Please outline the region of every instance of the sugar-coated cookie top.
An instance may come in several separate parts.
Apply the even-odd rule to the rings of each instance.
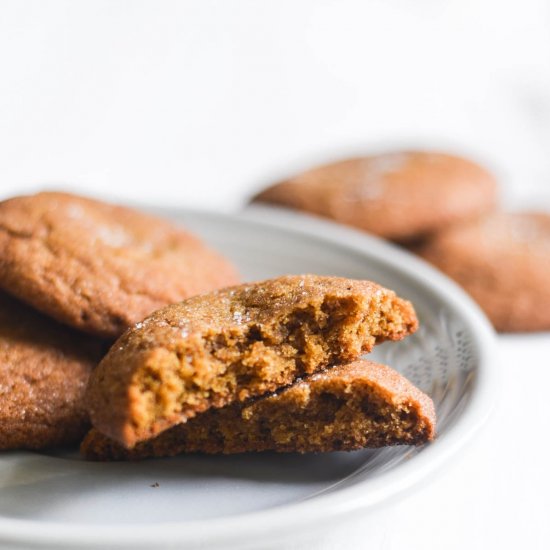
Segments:
[[[210,250],[196,237],[164,220],[131,209],[65,193],[48,192],[10,199],[0,203],[0,287],[62,322],[88,332],[108,337],[116,337],[126,328],[156,309],[195,294],[237,282],[237,276],[232,266],[218,254]]]

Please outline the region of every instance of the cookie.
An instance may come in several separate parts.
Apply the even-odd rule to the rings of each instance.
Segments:
[[[91,371],[99,361],[104,351],[104,345],[95,338],[77,333],[71,329],[53,321],[4,293],[0,293],[0,450],[15,449],[37,449],[79,442],[89,428],[88,416],[83,404],[85,389]]]
[[[305,452],[349,451],[367,447],[375,448],[393,445],[420,445],[433,439],[435,434],[435,410],[432,400],[390,367],[364,360],[334,367],[323,372],[309,376],[278,393],[256,399],[246,404],[235,404],[219,409],[212,409],[184,423],[173,427],[151,440],[145,441],[130,450],[92,429],[81,446],[81,451],[86,458],[93,460],[132,460],[153,457],[164,457],[193,452],[233,454],[252,451]]]
[[[494,177],[480,166],[463,158],[439,153],[417,152],[399,152],[349,159],[315,168],[266,189],[252,199],[256,202],[270,203],[313,213],[361,229],[379,236],[397,241],[415,240],[455,222],[477,216],[494,208],[497,196],[497,187]]]
[[[417,249],[418,253],[458,282],[478,303],[485,312],[497,330],[503,332],[520,332],[550,330],[550,282],[548,276],[550,272],[550,213],[498,213],[480,220],[454,227],[442,232]]]
[[[236,283],[238,279],[234,269],[228,262],[189,233],[165,221],[134,210],[64,193],[49,192],[14,198],[0,203],[0,287],[50,316],[68,325],[99,336],[115,338],[127,328],[156,309],[199,293]]]
[[[305,275],[282,277],[262,282],[238,286],[191,298],[158,311],[126,332],[113,346],[92,375],[87,394],[87,401],[93,425],[100,431],[129,448],[212,407],[220,407],[277,390],[304,375],[313,373],[334,364],[349,362],[370,351],[375,344],[387,340],[400,340],[417,329],[417,320],[412,304],[375,283],[341,278]]]

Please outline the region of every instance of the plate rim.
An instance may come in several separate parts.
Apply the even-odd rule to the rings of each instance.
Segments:
[[[142,548],[153,545],[172,544],[200,544],[202,548],[228,547],[244,540],[249,544],[269,535],[272,543],[320,523],[332,522],[388,503],[416,486],[456,454],[485,423],[494,407],[499,385],[496,369],[496,340],[493,328],[476,303],[455,283],[421,259],[399,247],[382,239],[331,221],[277,207],[253,205],[235,213],[186,208],[152,208],[141,205],[142,209],[185,222],[185,215],[267,227],[287,233],[304,235],[373,257],[386,267],[400,272],[434,294],[465,322],[474,337],[479,359],[470,399],[452,427],[410,460],[395,468],[337,491],[266,509],[226,517],[139,525],[122,524],[110,525],[70,524],[13,518],[0,518],[0,541],[36,546],[77,547],[111,544],[120,547]]]

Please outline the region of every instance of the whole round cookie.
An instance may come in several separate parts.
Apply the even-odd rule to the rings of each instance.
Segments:
[[[81,334],[46,317],[0,291],[0,450],[15,449],[37,449],[79,442],[89,426],[88,416],[83,405],[83,398],[89,375],[103,354],[104,345],[100,340]]]
[[[516,332],[550,330],[550,220],[550,213],[505,213],[495,214],[479,220],[451,228],[437,235],[418,249],[419,254],[435,265],[463,286],[485,311],[497,330],[504,332]]]
[[[116,337],[127,328],[158,308],[200,293],[237,282],[236,272],[229,262],[207,247],[196,237],[164,220],[127,208],[64,193],[49,192],[10,199],[0,203],[0,287],[60,321],[84,331],[106,337]]]
[[[395,241],[406,241],[416,239],[455,222],[473,217],[495,208],[497,186],[494,177],[480,166],[468,160],[446,154],[430,152],[396,152],[350,159],[315,168],[266,189],[254,197],[253,201],[277,204],[320,215]]]

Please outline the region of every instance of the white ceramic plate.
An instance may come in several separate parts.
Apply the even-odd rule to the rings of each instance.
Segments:
[[[75,454],[7,453],[0,456],[0,543],[14,547],[47,548],[244,548],[277,547],[283,540],[304,535],[308,529],[318,529],[355,512],[363,512],[379,505],[425,479],[461,446],[485,420],[493,402],[495,382],[493,373],[494,335],[487,321],[470,299],[450,281],[414,257],[382,241],[333,224],[279,210],[254,207],[237,216],[191,212],[165,212],[166,216],[180,220],[234,260],[246,280],[255,280],[290,273],[314,273],[373,279],[413,301],[422,325],[417,334],[399,343],[383,344],[371,356],[394,367],[432,396],[438,412],[438,439],[424,448],[399,448],[298,456],[267,454],[220,457],[191,456],[132,463],[86,463]]]

